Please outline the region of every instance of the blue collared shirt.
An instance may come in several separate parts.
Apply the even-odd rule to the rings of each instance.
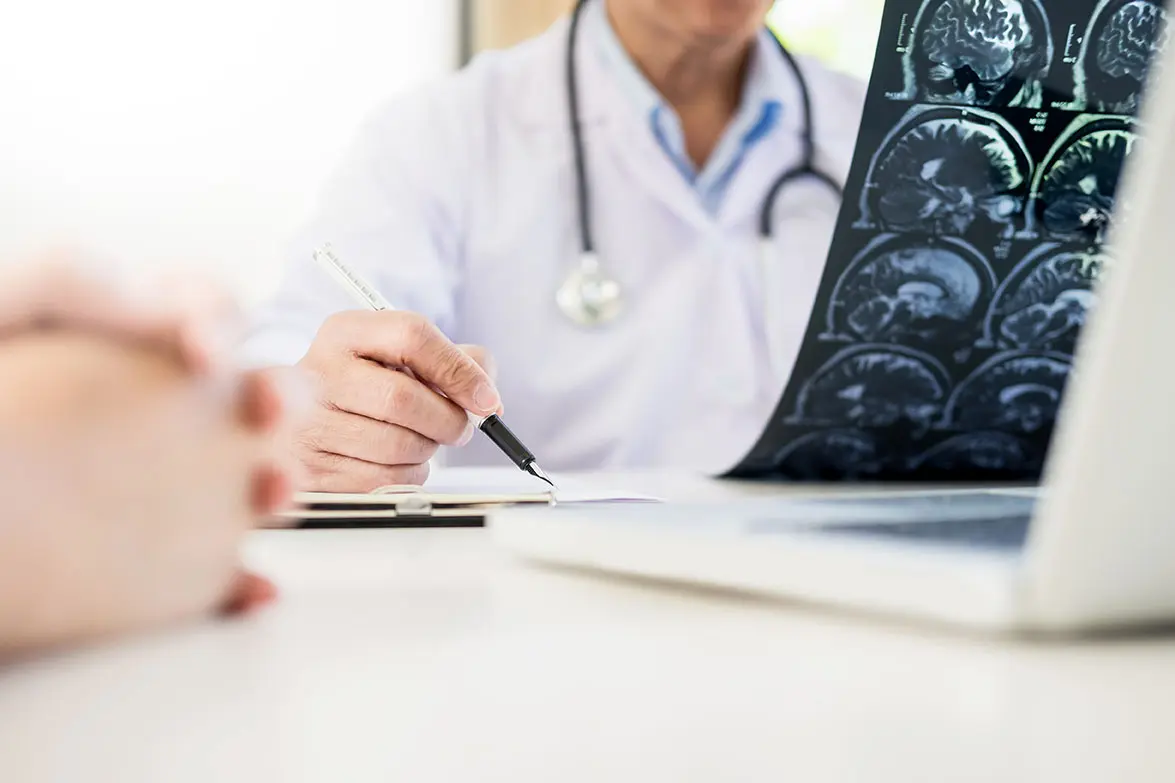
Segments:
[[[760,61],[760,48],[754,51],[744,86],[739,108],[701,171],[697,170],[688,154],[679,116],[647,79],[623,47],[609,20],[603,2],[595,2],[587,9],[593,33],[609,66],[614,72],[635,106],[648,120],[650,129],[662,149],[693,188],[709,214],[717,215],[730,183],[751,148],[765,139],[779,124],[783,106],[774,95],[770,79]]]

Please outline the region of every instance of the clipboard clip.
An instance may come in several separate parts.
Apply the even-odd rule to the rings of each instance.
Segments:
[[[392,504],[395,508],[397,515],[402,516],[425,517],[432,516],[434,508],[433,504],[429,499],[418,494],[407,494],[401,499],[395,500]]]

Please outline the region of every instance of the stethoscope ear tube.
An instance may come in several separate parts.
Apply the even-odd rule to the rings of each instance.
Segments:
[[[566,89],[568,101],[568,112],[575,170],[577,221],[579,233],[580,252],[584,257],[595,252],[591,217],[590,184],[586,166],[586,155],[582,129],[577,64],[578,29],[582,14],[588,0],[578,0],[571,16],[567,46],[566,71]]]

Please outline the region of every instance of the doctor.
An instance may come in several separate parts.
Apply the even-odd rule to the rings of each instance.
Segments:
[[[506,464],[493,445],[467,428],[463,408],[481,414],[504,408],[504,418],[548,469],[670,467],[719,472],[734,465],[762,432],[785,386],[805,331],[832,234],[865,98],[862,84],[786,53],[763,26],[770,0],[587,0],[545,34],[510,50],[484,54],[461,73],[389,102],[370,119],[296,244],[282,289],[260,315],[245,351],[251,362],[301,365],[320,382],[320,407],[293,447],[310,475],[306,489],[361,492],[388,483],[422,482],[438,445],[465,445],[447,455],[449,464]],[[397,312],[364,313],[311,261],[314,249],[325,243],[390,301]],[[410,366],[411,376],[386,367]]]

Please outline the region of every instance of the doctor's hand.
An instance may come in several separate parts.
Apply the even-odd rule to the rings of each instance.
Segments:
[[[306,425],[295,434],[294,453],[304,469],[308,491],[365,492],[390,484],[423,484],[429,473],[429,462],[441,445],[464,446],[475,433],[466,411],[482,416],[501,412],[501,401],[493,380],[494,366],[482,348],[455,345],[421,315],[401,311],[337,313],[326,321],[299,366],[316,384],[320,394]]]

